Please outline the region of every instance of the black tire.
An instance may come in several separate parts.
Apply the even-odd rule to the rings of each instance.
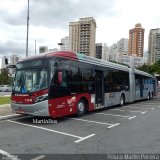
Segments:
[[[81,116],[85,114],[86,112],[86,102],[84,100],[80,100],[77,105],[77,116]]]
[[[151,100],[153,97],[153,91],[151,94]]]
[[[149,91],[147,99],[150,100],[151,100],[151,95]]]
[[[124,106],[125,102],[125,98],[123,94],[122,94],[120,98],[120,102],[119,105],[120,107]]]

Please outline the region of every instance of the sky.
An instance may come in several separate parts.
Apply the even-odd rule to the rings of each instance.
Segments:
[[[69,35],[69,22],[77,21],[82,17],[93,17],[96,21],[97,26],[96,31],[96,43],[106,43],[110,46],[115,43],[122,38],[129,38],[129,29],[134,28],[136,23],[141,23],[143,28],[145,29],[145,41],[144,48],[147,52],[148,44],[148,39],[149,29],[160,28],[160,11],[159,13],[160,0],[30,0],[29,9],[30,18],[29,21],[29,56],[35,55],[35,41],[36,39],[37,52],[38,54],[38,47],[46,44],[50,48],[59,48],[58,44],[62,38]],[[9,55],[16,54],[25,57],[26,47],[27,25],[27,10],[28,0],[0,0],[0,58],[5,55]],[[1,59],[0,61],[0,67],[1,65]]]

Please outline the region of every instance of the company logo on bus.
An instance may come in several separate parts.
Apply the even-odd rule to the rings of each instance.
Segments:
[[[72,97],[72,98],[67,100],[67,104],[75,103],[76,101],[76,97]]]

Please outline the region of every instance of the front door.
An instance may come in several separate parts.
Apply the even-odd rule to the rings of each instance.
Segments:
[[[103,82],[103,72],[101,71],[96,71],[95,82],[96,96],[96,107],[98,107],[103,106],[104,102],[104,98],[103,97],[104,93]]]

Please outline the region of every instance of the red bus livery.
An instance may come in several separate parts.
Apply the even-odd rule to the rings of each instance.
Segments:
[[[142,99],[150,99],[156,95],[156,89],[157,85],[155,77],[147,73],[140,71],[121,65],[112,63],[80,54],[67,51],[60,51],[58,52],[53,52],[27,58],[17,63],[13,89],[11,99],[11,105],[13,112],[21,114],[39,116],[50,116],[54,118],[60,117],[73,114],[81,115],[85,114],[85,112],[94,110],[119,104],[122,106],[127,103]]]

